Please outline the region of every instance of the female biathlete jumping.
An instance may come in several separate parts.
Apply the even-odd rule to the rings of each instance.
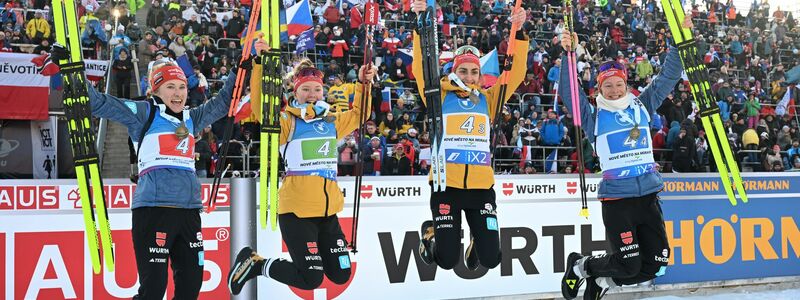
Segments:
[[[228,275],[228,286],[231,293],[237,296],[247,281],[261,275],[300,289],[313,290],[321,284],[325,274],[333,283],[344,284],[349,280],[351,272],[348,245],[339,223],[337,215],[343,209],[344,199],[337,182],[337,142],[358,128],[362,106],[367,105],[367,116],[371,113],[369,106],[372,96],[361,98],[362,84],[373,80],[378,69],[361,66],[352,109],[344,112],[330,113],[323,92],[323,72],[315,68],[313,62],[304,58],[289,76],[294,86],[294,98],[280,115],[281,132],[279,140],[281,154],[286,162],[286,175],[279,191],[280,202],[278,216],[281,234],[292,260],[291,262],[280,258],[263,258],[249,247],[241,249]]]
[[[456,50],[451,75],[441,79],[442,115],[444,123],[442,148],[464,153],[456,158],[446,160],[447,186],[445,191],[431,193],[430,204],[433,220],[424,222],[421,229],[420,255],[424,262],[436,264],[445,269],[451,269],[461,260],[461,211],[465,213],[472,237],[464,256],[468,268],[475,269],[480,265],[492,269],[500,263],[499,229],[494,188],[494,172],[491,166],[490,141],[490,123],[498,106],[502,106],[513,93],[508,93],[504,99],[499,99],[500,83],[485,91],[480,86],[481,80],[479,50],[472,46],[462,46]],[[525,77],[528,39],[521,30],[510,34],[516,35],[516,47],[508,50],[516,53],[511,70],[502,74],[498,82],[502,81],[502,76],[508,76],[507,91],[515,91]],[[427,103],[424,96],[423,65],[419,34],[415,31],[413,43],[413,70],[423,102]],[[526,17],[524,10],[514,11],[510,19],[520,29]],[[428,9],[424,0],[415,0],[411,9],[418,14]],[[473,141],[458,142],[467,138]],[[479,158],[470,160],[470,156]]]
[[[596,300],[601,298],[610,287],[635,284],[647,281],[664,274],[670,253],[658,194],[663,188],[663,181],[654,161],[650,125],[650,113],[659,107],[680,80],[683,69],[677,48],[670,47],[661,71],[638,97],[630,93],[627,83],[627,67],[615,61],[600,64],[597,79],[597,108],[595,113],[580,88],[580,117],[587,136],[592,137],[602,170],[602,179],[598,188],[598,198],[602,203],[602,215],[607,237],[614,250],[612,253],[585,257],[578,253],[571,253],[567,259],[567,269],[561,283],[563,297],[567,299],[575,298],[583,281],[587,282],[584,299]],[[559,93],[565,105],[572,111],[569,89],[570,85],[569,72],[561,72]],[[577,36],[566,31],[561,36],[562,47],[568,51],[573,40],[577,42]],[[688,13],[682,27],[691,29],[692,23]],[[568,61],[565,55],[561,61]]]

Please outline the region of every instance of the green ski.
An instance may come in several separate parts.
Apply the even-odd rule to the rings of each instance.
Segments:
[[[101,271],[99,240],[102,244],[102,252],[106,267],[109,272],[114,272],[114,251],[100,172],[98,155],[95,146],[95,138],[91,123],[91,112],[85,75],[85,68],[77,25],[76,5],[74,0],[53,0],[53,13],[57,43],[66,47],[70,55],[69,59],[60,61],[61,73],[63,77],[64,95],[63,99],[65,114],[68,120],[69,137],[72,150],[88,245],[93,272],[98,275]],[[96,233],[99,226],[100,240]]]
[[[261,30],[271,49],[268,53],[260,53],[263,68],[262,77],[262,104],[261,115],[262,113],[260,136],[262,143],[260,150],[260,194],[259,198],[260,212],[260,223],[262,228],[266,228],[268,219],[273,231],[277,229],[278,183],[278,156],[280,130],[280,123],[279,116],[281,107],[282,83],[280,56],[280,42],[279,38],[280,32],[279,5],[278,0],[268,0],[267,5],[261,5]]]
[[[697,47],[690,28],[680,28],[685,17],[683,8],[679,0],[661,0],[664,11],[672,34],[679,51],[680,57],[691,86],[691,91],[700,110],[699,114],[710,144],[716,165],[718,169],[729,200],[732,205],[737,205],[737,201],[733,191],[734,185],[743,203],[747,203],[748,199],[744,188],[735,157],[726,138],[726,134],[719,113],[719,108],[710,91],[709,77],[707,67],[701,62]],[[731,177],[733,177],[733,184],[731,184]]]

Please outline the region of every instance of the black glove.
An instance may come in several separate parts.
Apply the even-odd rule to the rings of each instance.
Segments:
[[[251,55],[250,57],[243,61],[239,63],[239,68],[249,71],[251,71],[252,70],[253,60],[255,56]]]
[[[51,58],[54,63],[59,64],[60,60],[65,60],[69,58],[69,54],[67,50],[64,46],[57,43],[54,43],[51,47],[50,52]]]

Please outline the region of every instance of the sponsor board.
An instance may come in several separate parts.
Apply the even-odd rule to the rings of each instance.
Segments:
[[[82,216],[78,213],[38,215],[32,214],[1,215],[4,222],[0,222],[0,290],[0,299],[131,299],[136,293],[139,286],[130,229],[131,212],[112,212],[110,216],[116,259],[114,272],[110,272],[103,267],[100,274],[93,274],[83,228]],[[204,275],[199,299],[229,299],[229,293],[225,283],[230,257],[229,241],[226,234],[219,234],[220,230],[228,233],[229,228],[222,225],[227,223],[227,212],[216,212],[212,216],[204,215],[202,236],[209,238],[204,241]],[[170,275],[167,298],[172,299],[174,286]],[[226,241],[217,240],[221,235]],[[44,217],[48,222],[41,222]]]
[[[495,188],[497,195],[497,226],[503,258],[495,269],[469,270],[462,261],[452,271],[426,265],[418,258],[419,226],[422,221],[432,219],[427,197],[431,191],[424,177],[366,177],[362,188],[362,207],[359,227],[358,254],[350,254],[351,279],[344,285],[335,285],[326,278],[318,289],[311,291],[293,289],[270,279],[259,277],[259,299],[369,299],[378,296],[382,299],[455,298],[558,292],[567,254],[572,251],[600,254],[608,250],[599,202],[592,198],[589,203],[590,219],[578,217],[580,205],[577,197],[575,178],[555,178],[551,176],[498,176]],[[788,181],[788,188],[773,191],[769,197],[755,190],[749,203],[732,207],[725,198],[724,190],[708,194],[664,191],[661,195],[670,249],[664,249],[656,259],[669,261],[665,275],[657,279],[656,283],[674,283],[763,277],[800,275],[800,202],[793,193],[795,187],[800,185],[800,178],[757,174],[746,179],[768,187],[770,182]],[[22,299],[29,295],[34,299],[116,299],[133,297],[138,286],[130,234],[130,211],[114,209],[110,214],[116,248],[117,270],[111,273],[92,274],[79,210],[54,214],[39,207],[25,214],[0,210],[0,256],[0,299]],[[202,215],[204,228],[198,236],[203,237],[205,276],[200,299],[228,299],[225,281],[231,251],[239,251],[229,248],[228,212],[222,210]],[[256,250],[264,257],[289,258],[278,232],[257,228]],[[402,188],[407,190],[419,186],[421,196],[378,194],[378,188]],[[339,214],[341,226],[347,241],[351,241],[352,220],[348,209]],[[714,182],[711,176],[667,177],[666,182]],[[344,178],[338,184],[350,196],[345,200],[350,206],[355,188],[352,179]],[[528,194],[529,187],[550,185],[541,194]],[[58,188],[58,200],[64,199],[63,184],[44,182]],[[469,243],[469,228],[464,221],[463,247]],[[587,187],[598,182],[598,178],[587,178]],[[5,181],[6,187],[16,188],[15,181]],[[309,252],[322,252],[318,247],[307,247]],[[368,185],[372,195],[368,198],[363,197]],[[65,209],[61,200],[59,209],[74,210],[70,204]],[[345,266],[344,260],[338,260],[335,266]],[[129,192],[123,188],[120,193],[125,196]],[[337,242],[338,247],[345,245],[345,241]]]
[[[82,208],[78,187],[73,180],[48,180],[44,181],[22,180],[4,180],[0,185],[0,210],[77,210]],[[130,208],[137,187],[128,181],[111,179],[103,188],[107,208]],[[230,205],[230,192],[228,184],[221,184],[217,194],[217,206],[225,207]],[[210,199],[211,189],[211,184],[204,182],[201,186],[201,197],[204,204]],[[25,184],[16,184],[12,182],[25,182]],[[40,182],[47,182],[47,185],[37,184]]]

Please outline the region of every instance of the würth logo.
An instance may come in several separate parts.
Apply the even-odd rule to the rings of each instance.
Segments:
[[[450,212],[450,205],[446,204],[440,204],[439,207],[439,211],[440,215],[448,215]]]
[[[575,194],[577,191],[578,183],[576,182],[567,182],[567,192],[570,194]]]
[[[360,197],[363,199],[368,199],[372,197],[373,193],[373,185],[361,185],[360,188]]]
[[[625,245],[627,245],[631,244],[633,240],[632,233],[631,231],[627,231],[620,234],[622,241]]]
[[[315,242],[307,242],[307,247],[310,254],[316,255],[318,252],[317,243]]]
[[[163,247],[165,246],[167,234],[163,232],[156,232],[155,242],[159,247]]]
[[[509,196],[513,194],[514,183],[502,183],[502,191],[504,195]]]

